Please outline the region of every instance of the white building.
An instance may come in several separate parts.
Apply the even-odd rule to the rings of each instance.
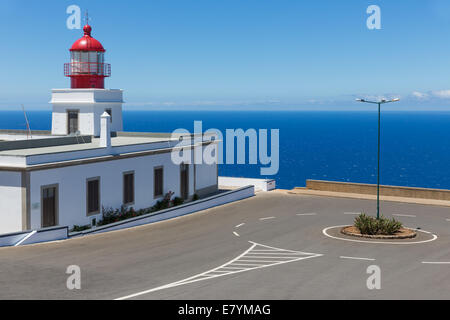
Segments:
[[[198,148],[204,149],[211,144],[217,150],[216,141],[205,138],[196,143],[186,136],[157,133],[140,133],[122,132],[122,90],[104,89],[104,77],[110,76],[110,66],[104,63],[104,49],[98,41],[91,37],[91,26],[84,26],[84,37],[74,43],[71,49],[71,62],[65,66],[65,74],[71,78],[71,89],[53,89],[51,102],[53,107],[51,132],[36,132],[0,130],[0,234],[56,226],[91,225],[102,218],[102,207],[120,208],[122,205],[136,209],[151,207],[169,191],[175,192],[175,196],[188,200],[195,194],[201,196],[216,192],[218,187],[217,162],[212,164],[194,163],[195,152],[190,152],[190,162],[177,164],[172,161],[171,152],[189,151]]]

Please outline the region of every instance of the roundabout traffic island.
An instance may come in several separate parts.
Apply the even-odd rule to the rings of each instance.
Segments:
[[[363,243],[382,244],[400,244],[417,244],[430,242],[437,239],[436,235],[428,231],[412,228],[404,227],[402,223],[394,219],[389,219],[382,216],[378,219],[364,214],[360,214],[355,219],[353,225],[330,226],[322,230],[322,233],[326,236],[333,239]]]
[[[396,232],[393,234],[363,234],[357,227],[353,226],[346,226],[341,229],[341,233],[348,236],[364,238],[373,239],[410,239],[414,238],[418,235],[417,234],[414,230],[405,228],[401,228]]]
[[[402,223],[394,219],[389,219],[382,216],[378,218],[372,217],[362,213],[354,219],[354,225],[350,226],[346,226],[341,229],[341,233],[348,236],[372,239],[410,239],[416,237],[417,233],[413,229],[404,228]]]

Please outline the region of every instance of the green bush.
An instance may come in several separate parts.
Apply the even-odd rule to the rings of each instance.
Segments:
[[[184,203],[184,199],[183,199],[179,197],[175,197],[173,200],[173,205],[176,206],[180,205]]]
[[[378,219],[374,218],[363,213],[355,218],[354,225],[362,234],[373,235],[391,235],[396,233],[403,227],[402,223],[394,219],[389,219],[382,216]]]
[[[85,225],[81,226],[77,225],[74,225],[72,229],[71,228],[70,232],[78,232],[90,229],[92,227],[89,225]]]
[[[175,206],[175,201],[179,202],[181,200],[172,200],[171,199],[174,193],[169,191],[162,200],[158,201],[155,205],[149,208],[146,208],[135,211],[134,208],[122,205],[120,209],[114,209],[110,207],[102,207],[102,219],[97,222],[97,226],[101,226],[124,220],[135,217],[150,213],[169,208],[172,202]],[[184,203],[180,197],[182,202],[178,204]]]

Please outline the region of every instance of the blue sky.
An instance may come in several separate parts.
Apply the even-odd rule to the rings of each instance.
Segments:
[[[224,107],[340,109],[358,107],[354,97],[401,97],[402,101],[395,107],[407,109],[430,108],[450,109],[450,0],[407,1],[319,0],[224,0],[70,1],[56,0],[52,1],[0,0],[0,34],[3,40],[0,52],[0,108],[17,108],[22,102],[33,108],[49,108],[50,88],[68,88],[69,80],[63,76],[63,63],[68,62],[70,45],[83,34],[81,30],[69,30],[66,26],[66,8],[73,4],[89,10],[94,37],[101,41],[107,51],[106,59],[112,66],[112,77],[106,80],[107,87],[124,89],[127,106],[138,108],[158,107],[167,109],[185,106],[210,109]],[[367,7],[373,4],[380,6],[382,30],[370,30],[366,27]]]

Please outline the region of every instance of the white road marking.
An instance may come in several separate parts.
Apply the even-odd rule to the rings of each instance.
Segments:
[[[359,215],[362,213],[356,212],[344,212],[344,215]]]
[[[392,214],[393,216],[404,217],[416,217],[416,215],[412,215],[400,214]]]
[[[274,253],[269,252],[265,252],[257,251],[259,252],[253,252],[248,254],[251,255],[265,255],[269,254],[276,255],[292,255],[291,253],[273,252]]]
[[[341,238],[333,236],[327,233],[329,229],[336,228],[340,228],[348,226],[349,225],[341,225],[339,226],[334,226],[328,227],[322,230],[322,233],[326,236],[330,238],[345,241],[358,242],[362,243],[383,244],[387,244],[404,245],[417,244],[429,242],[436,240],[438,237],[430,232],[424,230],[420,230],[411,228],[407,228],[415,231],[420,232],[426,233],[432,235],[432,238],[427,240],[412,242],[396,242],[382,241],[360,240],[344,238]]]
[[[13,246],[18,246],[20,245],[28,239],[38,231],[34,230],[33,231],[29,233],[22,239]]]
[[[295,214],[298,216],[312,216],[317,214],[315,213],[304,213],[300,214]]]
[[[344,256],[340,256],[341,259],[347,259],[360,260],[375,261],[375,259],[369,258],[356,257]]]
[[[447,219],[445,220],[450,222],[450,219]]]
[[[271,217],[260,218],[259,220],[263,221],[266,220],[274,219],[276,217],[271,216]]]
[[[238,228],[244,225],[245,225],[245,223],[241,223],[241,224],[235,226],[235,228]]]
[[[231,260],[223,265],[205,272],[182,280],[158,287],[125,296],[114,300],[124,300],[162,290],[201,281],[225,276],[238,273],[269,267],[298,261],[322,256],[322,254],[311,253],[282,249],[268,246],[249,241],[252,244],[250,248],[237,257]],[[263,250],[260,248],[265,248],[264,250],[270,249],[270,251],[287,253],[291,255],[289,260],[280,261],[278,260],[274,261],[260,262],[251,261],[252,263],[246,262],[250,254],[255,250]]]
[[[422,264],[450,264],[450,262],[431,262],[423,261]]]
[[[234,235],[238,237],[240,237],[240,236],[237,232],[233,232]]]

